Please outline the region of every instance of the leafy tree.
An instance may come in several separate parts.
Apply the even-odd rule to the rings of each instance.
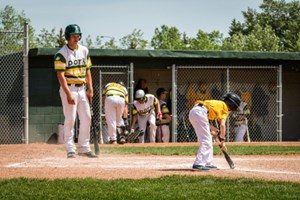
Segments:
[[[58,46],[56,47],[62,47],[66,44],[65,35],[64,37],[63,29],[61,28],[58,36],[57,41]]]
[[[274,52],[280,51],[280,41],[270,26],[263,28],[259,25],[258,24],[253,27],[253,29],[248,35],[244,35],[240,32],[226,39],[225,39],[222,50],[228,50],[249,51],[276,51]]]
[[[182,35],[176,27],[169,27],[165,25],[162,25],[160,29],[158,28],[155,29],[154,34],[151,41],[151,46],[155,49],[185,49],[186,47],[186,45],[181,38]]]
[[[127,35],[120,39],[121,47],[129,49],[145,49],[148,42],[146,42],[148,41],[143,39],[143,35],[144,33],[140,30],[138,30],[134,29],[132,33],[128,35]]]
[[[115,49],[119,48],[114,37],[104,36],[97,36],[96,39],[96,47],[102,49]],[[102,43],[102,38],[108,38],[110,39],[103,44]]]
[[[278,49],[282,51],[298,51],[297,42],[299,40],[300,24],[300,2],[295,0],[288,3],[283,0],[275,1],[277,0],[264,0],[262,4],[260,5],[261,13],[249,8],[247,11],[242,12],[244,17],[244,22],[242,23],[235,20],[231,24],[229,33],[231,37],[232,36],[238,33],[242,33],[243,35],[247,36],[253,33],[257,24],[264,30],[271,34],[275,33],[280,43]],[[267,49],[277,50],[277,47],[270,47],[271,43]],[[273,33],[272,33],[267,29],[271,29]],[[267,42],[261,41],[263,43]]]
[[[51,29],[51,31],[49,31],[44,28],[43,28],[38,36],[36,40],[37,47],[39,47],[52,48],[56,46],[57,42],[57,37],[58,37],[55,33],[55,28]]]
[[[243,51],[245,42],[245,36],[240,32],[233,34],[232,36],[225,39],[224,42],[222,49],[225,50],[230,50]]]
[[[220,50],[222,46],[223,42],[223,38],[222,34],[218,31],[214,31],[210,33],[207,33],[201,30],[199,30],[197,34],[196,38],[192,38],[190,42],[190,49],[197,50]]]
[[[81,41],[81,44],[86,46],[88,48],[93,48],[93,43],[92,39],[90,35],[89,34],[85,40],[85,42]]]
[[[26,23],[30,23],[30,21],[25,15],[23,10],[20,14],[11,6],[7,5],[2,9],[0,11],[0,45],[4,47],[5,45],[5,48],[1,48],[0,53],[0,55],[3,54],[15,52],[19,52],[23,50],[24,37],[24,33],[16,33],[19,32],[23,32],[24,30],[24,24]],[[28,32],[29,38],[29,48],[33,48],[37,46],[35,45],[34,40],[34,30],[32,26],[28,25],[29,33]]]

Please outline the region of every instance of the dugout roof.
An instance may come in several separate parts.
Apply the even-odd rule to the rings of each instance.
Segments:
[[[126,65],[133,63],[136,68],[164,68],[173,64],[186,66],[190,65],[225,66],[274,66],[282,65],[284,69],[292,69],[292,70],[300,68],[300,53],[280,52],[249,52],[227,51],[200,51],[178,50],[140,50],[118,49],[90,49],[90,57],[91,55],[93,65]],[[53,67],[53,59],[55,54],[60,48],[37,48],[30,50],[29,55],[30,68],[42,67]]]

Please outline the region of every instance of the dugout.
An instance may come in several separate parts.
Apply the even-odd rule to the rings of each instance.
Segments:
[[[171,127],[174,134],[172,138],[173,142],[195,141],[195,136],[187,119],[187,113],[190,108],[190,101],[194,99],[201,83],[205,83],[206,87],[212,98],[218,98],[227,91],[241,91],[248,92],[248,100],[251,107],[253,122],[251,133],[254,141],[300,141],[300,126],[296,116],[300,111],[299,91],[300,85],[300,53],[239,52],[227,51],[182,51],[160,50],[123,50],[91,49],[90,54],[93,65],[92,73],[95,95],[93,107],[100,122],[101,129],[105,129],[104,115],[101,103],[100,93],[103,86],[108,82],[122,80],[132,92],[135,83],[141,78],[147,80],[150,92],[154,94],[157,88],[163,87],[170,91],[173,107],[171,107],[173,118],[178,124]],[[63,114],[58,90],[59,86],[53,66],[53,58],[58,49],[52,48],[39,48],[30,50],[29,55],[29,142],[46,142],[53,133],[57,133],[57,125],[63,122]],[[232,141],[232,125],[229,119],[228,126],[228,141]]]

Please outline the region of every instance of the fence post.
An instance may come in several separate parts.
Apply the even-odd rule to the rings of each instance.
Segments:
[[[177,108],[176,110],[177,104],[177,82],[176,71],[176,67],[174,63],[172,66],[172,99],[172,132],[172,141],[174,144],[177,140]]]
[[[29,73],[28,59],[29,45],[28,30],[28,22],[24,23],[24,44],[23,61],[24,65],[23,72],[23,91],[24,97],[23,95],[24,107],[24,118],[23,116],[24,122],[24,140],[25,144],[28,144],[29,142],[29,99],[29,81],[28,77]]]

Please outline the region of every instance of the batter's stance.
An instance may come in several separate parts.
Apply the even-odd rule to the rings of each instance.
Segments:
[[[160,105],[158,100],[154,95],[150,94],[145,94],[145,92],[141,89],[140,89],[136,91],[135,95],[135,99],[133,103],[133,109],[132,114],[133,116],[131,128],[131,132],[134,132],[135,125],[137,120],[138,120],[138,125],[140,130],[145,132],[145,131],[147,127],[147,122],[149,123],[150,127],[150,143],[155,143],[156,133],[156,123],[155,110],[157,114],[157,116],[161,121],[162,115],[160,108]],[[145,134],[143,134],[143,135],[139,137],[139,143],[144,143]]]
[[[194,106],[189,114],[189,119],[197,135],[198,142],[200,142],[200,146],[196,158],[192,167],[193,169],[204,170],[209,170],[212,168],[216,168],[218,167],[212,164],[213,158],[213,151],[212,134],[218,134],[218,130],[215,126],[210,125],[209,120],[213,120],[217,119],[220,124],[220,138],[222,148],[226,150],[225,142],[226,120],[228,116],[230,111],[235,111],[239,106],[241,101],[239,96],[233,93],[227,93],[219,100],[214,100],[196,101]]]
[[[77,112],[80,120],[80,125],[78,143],[78,152],[80,156],[97,157],[91,153],[90,143],[89,145],[90,137],[91,116],[90,109],[90,105],[92,102],[93,93],[92,80],[90,69],[92,65],[90,58],[88,54],[88,49],[78,43],[81,38],[82,34],[79,26],[75,24],[71,24],[66,27],[65,32],[65,37],[68,43],[61,48],[55,55],[55,69],[60,85],[60,95],[62,103],[65,120],[64,123],[64,137],[68,158],[74,158],[76,149],[73,137],[74,137],[74,126]]]
[[[117,127],[119,127],[120,139],[120,143],[123,144],[125,143],[125,135],[124,131],[125,129],[124,122],[122,118],[122,116],[126,119],[128,115],[128,109],[127,105],[128,101],[128,92],[123,82],[115,83],[116,82],[111,82],[106,85],[102,95],[105,100],[105,116],[108,127],[108,131],[109,139],[110,144],[117,144]]]

